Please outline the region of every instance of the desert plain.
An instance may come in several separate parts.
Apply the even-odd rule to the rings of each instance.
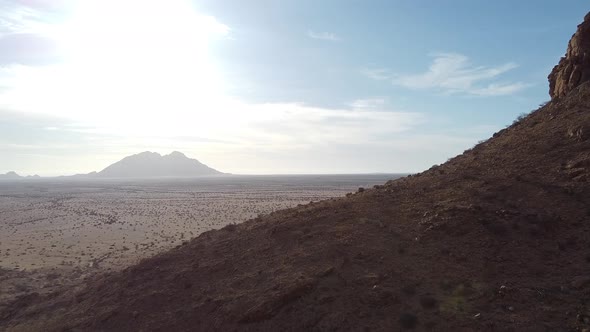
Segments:
[[[60,179],[0,181],[0,307],[22,296],[33,293],[50,293],[64,287],[77,287],[93,276],[118,270],[190,240],[204,232],[298,205],[343,196],[350,192],[380,184],[400,176],[393,174],[368,175],[245,176],[229,176],[186,179],[106,180],[66,180]]]

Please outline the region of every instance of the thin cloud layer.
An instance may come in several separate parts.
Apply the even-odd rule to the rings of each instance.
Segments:
[[[8,0],[7,2],[0,4],[0,37],[10,34],[38,32],[40,30],[35,28],[39,26],[40,16],[41,16],[40,12],[30,7],[24,6]]]
[[[313,39],[323,40],[335,42],[335,41],[339,41],[342,39],[334,33],[330,32],[315,32],[312,30],[308,30],[308,34],[307,32],[308,37],[312,38]]]
[[[385,108],[386,108],[386,104],[387,102],[385,98],[368,98],[364,99],[358,99],[349,104],[354,110],[381,110]]]
[[[415,90],[433,90],[447,94],[461,94],[479,96],[493,96],[510,95],[525,89],[528,85],[521,82],[510,82],[506,83],[496,81],[500,76],[518,67],[516,63],[510,62],[496,66],[475,66],[467,56],[456,53],[438,53],[431,55],[435,58],[426,72],[415,74],[400,75],[394,76],[389,74],[389,70],[384,68],[364,69],[360,72],[371,79],[380,80],[392,79],[392,84]]]
[[[13,1],[9,0],[4,2],[0,3],[0,48],[2,51],[0,54],[0,66],[4,66],[14,64],[41,65],[60,61],[61,59],[58,49],[57,41],[53,37],[53,26],[50,22],[56,15],[49,6],[33,6],[34,1],[25,6],[24,1]]]
[[[385,68],[362,68],[360,73],[367,77],[376,80],[387,80],[391,79],[391,72],[389,69]]]
[[[439,53],[434,55],[434,60],[427,71],[423,73],[410,75],[402,75],[393,79],[394,84],[406,87],[412,89],[434,89],[442,91],[444,93],[455,94],[460,93],[473,95],[490,96],[506,95],[515,93],[521,90],[526,86],[522,83],[498,83],[496,82],[486,83],[511,70],[518,66],[511,62],[497,66],[492,67],[480,66],[474,66],[468,57],[464,55],[455,53]]]

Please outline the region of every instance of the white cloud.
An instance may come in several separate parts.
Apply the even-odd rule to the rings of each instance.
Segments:
[[[46,32],[50,25],[43,21],[43,13],[38,9],[24,5],[18,2],[12,1],[6,1],[0,5],[0,37],[10,34],[25,33],[29,33],[42,34]]]
[[[507,95],[515,93],[527,87],[529,85],[520,82],[512,83],[504,83],[490,82],[499,76],[517,67],[517,64],[511,62],[496,66],[490,67],[473,65],[468,57],[464,55],[455,53],[438,53],[433,55],[434,59],[427,72],[418,74],[404,75],[400,75],[391,79],[394,84],[406,87],[412,89],[431,89],[438,90],[444,93],[453,94],[459,93],[463,94],[483,96],[492,96]]]
[[[246,105],[248,117],[239,127],[243,129],[244,138],[266,145],[276,146],[278,148],[287,148],[295,146],[312,146],[319,143],[325,144],[360,144],[378,141],[380,137],[409,131],[424,120],[421,114],[388,110],[364,109],[328,109],[308,106],[301,104],[283,104]]]
[[[487,96],[491,96],[510,95],[522,90],[530,86],[531,85],[520,82],[515,83],[504,83],[506,84],[499,83],[489,84],[488,86],[481,88],[476,88],[470,91],[473,95]]]
[[[365,99],[358,99],[349,104],[353,110],[381,110],[385,109],[386,103],[386,99],[384,98],[367,98]]]
[[[391,71],[387,68],[364,68],[360,70],[361,74],[371,79],[378,80],[386,80],[391,79]]]
[[[313,39],[323,40],[335,42],[336,41],[340,41],[341,39],[340,37],[333,33],[329,32],[315,32],[309,29],[307,34],[308,36],[309,37]]]

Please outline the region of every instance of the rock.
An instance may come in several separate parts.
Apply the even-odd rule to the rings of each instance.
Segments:
[[[507,288],[505,285],[503,285],[499,288],[498,293],[498,294],[502,296],[505,295],[508,289]]]
[[[590,284],[590,276],[577,276],[572,280],[571,285],[572,287],[577,289],[582,288]]]
[[[581,141],[585,140],[588,136],[588,129],[583,126],[575,126],[577,127],[569,128],[567,131],[566,136],[571,139],[578,140],[576,141]]]
[[[549,93],[552,99],[563,97],[572,90],[583,83],[590,80],[590,13],[584,17],[584,22],[579,25],[577,30],[569,42],[566,54],[554,68],[548,77],[550,88]]]

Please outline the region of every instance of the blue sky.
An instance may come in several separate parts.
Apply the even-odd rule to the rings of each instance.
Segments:
[[[416,172],[445,161],[512,122],[519,114],[531,111],[549,99],[547,75],[565,51],[567,42],[590,7],[580,1],[332,1],[124,0],[83,1],[1,0],[0,9],[0,173],[13,170],[23,174],[59,175],[96,171],[125,156],[147,150],[165,153],[178,150],[224,172],[252,174],[310,173]]]

